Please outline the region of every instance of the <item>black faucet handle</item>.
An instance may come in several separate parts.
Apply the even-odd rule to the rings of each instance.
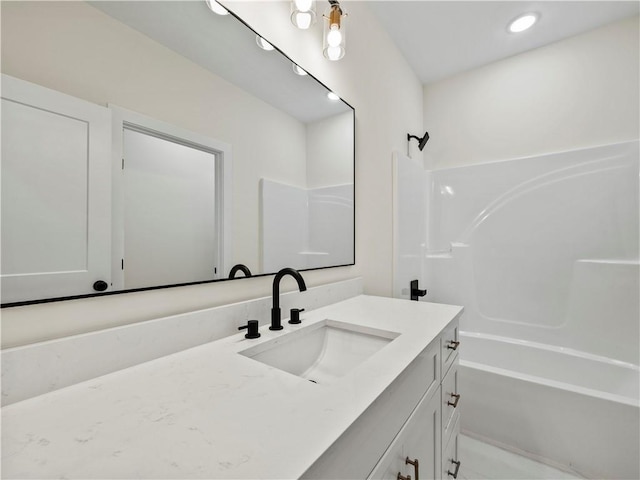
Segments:
[[[299,315],[300,315],[300,312],[305,311],[304,307],[303,309],[294,308],[290,310],[290,319],[288,323],[291,324],[300,324],[301,322]]]
[[[252,339],[259,338],[261,335],[258,330],[259,328],[259,324],[258,320],[248,320],[247,325],[242,326],[238,327],[238,331],[239,330],[247,329],[247,333],[245,334],[245,338]]]
[[[423,297],[427,294],[427,290],[425,289],[419,289],[418,286],[418,280],[412,280],[410,283],[410,299],[413,301],[418,301],[419,297]]]

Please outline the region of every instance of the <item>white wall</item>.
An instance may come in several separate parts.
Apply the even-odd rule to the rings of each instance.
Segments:
[[[422,131],[423,117],[421,84],[364,2],[341,2],[348,15],[347,55],[340,62],[330,62],[322,57],[321,23],[306,31],[296,30],[289,21],[290,9],[288,1],[268,2],[224,2],[251,26],[288,54],[292,59],[349,102],[356,110],[356,266],[308,272],[304,275],[308,285],[312,286],[363,275],[366,293],[391,296],[392,278],[391,151],[406,151],[406,132]],[[270,295],[272,276],[218,283],[4,309],[2,313],[2,342],[5,347],[146,320],[151,318]],[[182,83],[186,61],[184,65],[175,65],[174,77],[164,79],[190,101],[192,118],[204,118],[209,125],[222,123],[214,111],[193,91],[183,88]],[[32,54],[37,62],[45,62],[51,53],[48,43],[34,42]],[[86,56],[92,81],[100,84],[105,66],[92,63],[91,55]],[[155,105],[149,115],[171,122],[173,113],[169,106]],[[234,140],[234,157],[245,148],[248,156],[261,154],[251,144]],[[209,76],[203,78],[204,71],[191,71],[189,76],[196,82],[210,82]],[[3,48],[11,23],[6,22],[4,2],[2,21]],[[206,134],[198,129],[201,122],[193,122],[186,117],[184,127]],[[167,62],[166,58],[149,58],[150,65]],[[119,37],[109,38],[123,54]],[[295,284],[284,279],[283,290],[293,289]],[[91,28],[81,22],[76,22],[68,28]],[[291,144],[273,145],[277,153]],[[130,52],[137,63],[141,58],[139,52]],[[70,50],[82,49],[82,45],[71,44]],[[224,99],[230,103],[237,100],[234,95]],[[414,141],[411,154],[419,155]],[[108,99],[115,103],[125,103],[120,99]],[[241,123],[243,119],[233,118],[233,123]],[[287,166],[278,166],[277,171],[282,172]]]
[[[246,20],[250,26],[262,33],[285,52],[304,69],[311,72],[322,82],[356,109],[356,187],[356,266],[354,270],[363,275],[365,292],[369,294],[392,296],[392,150],[407,151],[406,136],[408,132],[422,131],[422,86],[414,73],[363,1],[341,1],[342,8],[349,14],[346,20],[347,36],[347,54],[339,62],[328,62],[322,55],[321,21],[305,32],[291,28],[288,17],[290,10],[289,2],[245,2],[232,0],[222,2]],[[411,153],[414,157],[421,158],[416,142],[412,142]],[[323,2],[317,2],[321,9]]]
[[[353,183],[353,155],[354,143],[353,138],[354,126],[353,117],[350,112],[340,114],[307,125],[307,188],[316,188]],[[332,142],[327,142],[328,137]]]
[[[639,66],[638,17],[633,17],[616,23],[425,86],[424,91],[424,124],[431,137],[425,152],[425,167],[432,169],[528,156],[637,139],[639,131],[639,97],[638,84]]]

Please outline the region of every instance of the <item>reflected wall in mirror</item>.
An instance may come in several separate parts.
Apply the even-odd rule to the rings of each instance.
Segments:
[[[258,49],[255,32],[234,16],[214,15],[203,1],[10,2],[2,2],[2,301],[3,305],[48,299],[226,279],[234,263],[247,265],[253,275],[273,273],[286,265],[300,270],[354,264],[354,111],[346,102],[328,100],[326,88],[310,75],[295,75],[290,59],[279,52]],[[149,150],[129,163],[126,157],[144,143]]]

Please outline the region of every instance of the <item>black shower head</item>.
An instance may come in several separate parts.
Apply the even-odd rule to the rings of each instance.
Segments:
[[[421,152],[429,139],[429,135],[428,132],[425,132],[424,136],[421,138],[414,135],[407,134],[407,140],[409,141],[413,138],[419,141],[419,145],[418,145]]]

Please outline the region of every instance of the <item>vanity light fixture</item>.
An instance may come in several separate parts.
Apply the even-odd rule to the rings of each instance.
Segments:
[[[264,50],[269,51],[275,50],[274,49],[273,45],[260,36],[256,34],[256,42],[258,46]]]
[[[303,76],[307,75],[307,72],[295,63],[292,63],[292,67],[295,74],[296,73],[298,75]]]
[[[330,90],[327,94],[327,96],[330,100],[335,101],[341,100],[340,99],[340,97],[338,95],[331,91]]]
[[[214,0],[205,0],[207,5],[210,9],[210,10],[219,15],[228,15],[229,11],[221,5],[221,4]]]
[[[307,29],[316,22],[315,4],[315,0],[291,0],[291,21],[293,25],[300,29]]]
[[[342,58],[345,53],[345,42],[344,17],[346,16],[337,0],[329,0],[330,7],[328,11],[324,16],[323,43],[323,55],[328,59],[332,61],[336,61]]]
[[[530,28],[537,22],[539,18],[539,14],[535,13],[528,13],[521,15],[509,23],[508,30],[511,33],[519,33],[524,31]]]

